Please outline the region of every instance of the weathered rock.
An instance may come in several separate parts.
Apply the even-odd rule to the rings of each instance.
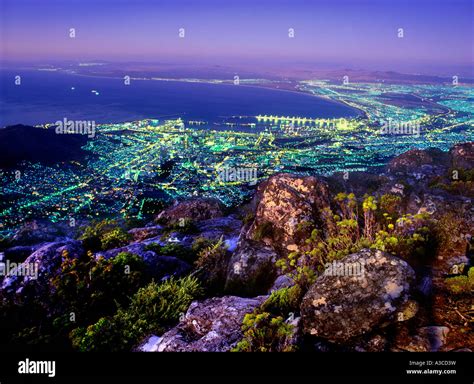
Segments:
[[[145,250],[146,244],[142,243],[136,243],[123,247],[96,253],[95,256],[98,257],[102,256],[107,259],[115,257],[122,252],[127,252],[136,254],[143,260],[147,267],[147,269],[153,278],[159,280],[173,276],[177,277],[182,276],[191,270],[191,266],[187,263],[173,256],[168,256],[158,255],[154,252],[150,250]]]
[[[314,177],[300,177],[289,174],[278,174],[271,177],[261,187],[259,193],[261,197],[256,212],[255,218],[245,236],[250,239],[261,241],[267,245],[271,246],[279,252],[285,254],[299,249],[310,235],[314,225],[323,226],[322,214],[323,210],[329,207],[329,191],[326,183]]]
[[[72,234],[66,232],[72,232],[72,228],[65,226],[66,225],[55,224],[42,220],[33,220],[22,225],[16,232],[12,238],[12,245],[32,245],[42,243],[68,241],[68,236]]]
[[[464,143],[456,145],[450,149],[449,154],[451,158],[452,167],[455,168],[471,169],[474,168],[474,142],[467,142],[469,143]]]
[[[158,236],[162,233],[162,226],[158,225],[154,226],[139,228],[135,228],[128,231],[129,234],[131,234],[134,242],[140,242],[146,239],[147,239]]]
[[[275,279],[277,274],[275,263],[277,259],[277,255],[271,248],[254,241],[245,241],[240,243],[237,249],[231,257],[229,264],[225,286],[225,292],[232,294],[243,296],[255,296],[261,294],[265,294]]]
[[[404,339],[405,343],[401,342],[396,343],[398,344],[392,349],[396,351],[398,350],[414,352],[437,352],[446,342],[447,335],[449,332],[449,328],[444,326],[426,326],[418,329],[415,334],[412,335],[408,338]]]
[[[403,173],[416,171],[420,169],[421,165],[426,164],[431,164],[433,161],[432,155],[431,157],[426,150],[413,149],[402,154],[396,157],[389,162],[388,167],[388,171],[392,173]]]
[[[155,219],[159,221],[164,221],[167,223],[175,223],[182,219],[190,219],[194,221],[197,221],[215,218],[223,216],[223,205],[219,200],[207,198],[195,198],[186,200],[176,204],[175,205],[164,210]]]
[[[153,339],[156,343],[150,343],[152,337],[147,339],[139,349],[143,351],[174,352],[182,351],[187,352],[223,352],[230,351],[242,337],[241,327],[244,315],[250,313],[265,300],[266,296],[251,298],[244,298],[233,296],[227,296],[219,298],[214,298],[193,302],[190,306],[182,321],[175,327],[158,339]]]
[[[4,252],[5,259],[15,262],[22,262],[35,251],[45,244],[36,244],[38,245],[27,246],[29,245],[23,246],[16,246],[6,249]]]
[[[294,286],[296,284],[294,280],[290,277],[287,275],[282,275],[278,276],[269,290],[269,294],[277,290]]]
[[[415,276],[413,269],[403,260],[379,251],[373,251],[365,249],[340,260],[341,265],[348,266],[347,271],[358,266],[363,273],[354,276],[347,273],[341,277],[339,273],[326,273],[319,277],[306,294],[301,304],[304,332],[313,335],[335,342],[346,342],[352,338],[366,333],[381,325],[385,325],[396,320],[398,314],[409,298],[409,292]]]
[[[75,258],[82,256],[84,252],[81,241],[69,240],[68,241],[48,243],[44,245],[31,254],[24,262],[20,264],[23,268],[29,268],[36,273],[29,273],[25,275],[18,275],[12,273],[4,278],[2,285],[2,289],[8,292],[15,292],[20,293],[26,288],[34,294],[48,294],[49,280],[59,273],[62,260],[63,251],[67,251],[70,257]]]
[[[367,340],[362,340],[357,343],[354,347],[354,351],[359,352],[381,352],[385,351],[388,345],[388,340],[381,335],[371,335],[371,337],[368,337]]]
[[[218,241],[221,237],[230,251],[234,251],[236,248],[242,223],[238,220],[231,216],[223,217],[205,220],[200,221],[196,223],[196,233],[184,234],[177,232],[170,233],[169,239],[174,239],[181,245],[189,249],[197,238],[205,238],[214,241]],[[158,242],[163,242],[158,239]]]
[[[238,237],[242,225],[241,221],[232,216],[223,217],[206,220],[201,221],[196,225],[199,233],[198,237],[203,237],[212,240],[217,240],[222,237],[224,240],[233,238]]]

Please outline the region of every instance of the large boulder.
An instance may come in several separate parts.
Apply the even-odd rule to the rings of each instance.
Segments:
[[[389,173],[396,174],[410,174],[422,172],[423,173],[430,173],[429,171],[431,166],[446,166],[448,162],[448,155],[439,149],[435,148],[431,148],[424,150],[416,149],[410,150],[396,157],[390,161],[387,168],[388,168]],[[423,166],[426,169],[423,171]]]
[[[204,198],[192,198],[175,204],[161,212],[156,218],[156,221],[168,223],[177,223],[183,219],[189,219],[195,221],[210,219],[220,217],[222,217],[224,212],[222,203],[218,199]]]
[[[223,217],[200,221],[200,222],[196,224],[199,233],[198,237],[203,237],[212,240],[219,240],[221,237],[225,240],[237,239],[239,235],[242,225],[242,221],[237,219],[233,215],[229,216]],[[232,251],[234,249],[229,249]]]
[[[254,220],[245,235],[247,238],[261,241],[267,245],[271,246],[280,253],[285,254],[289,252],[299,250],[311,233],[314,225],[319,226],[323,225],[322,215],[325,208],[329,208],[329,191],[326,183],[314,177],[301,177],[290,174],[278,174],[269,178],[267,182],[262,184],[258,193],[260,197]]]
[[[234,294],[248,297],[266,293],[276,278],[277,272],[275,265],[278,256],[271,248],[254,241],[245,241],[240,243],[236,250],[231,257],[229,264],[225,286],[225,291],[230,294]]]
[[[44,220],[33,220],[24,224],[18,229],[16,231],[11,240],[13,245],[31,245],[49,242],[58,242],[65,241],[73,235],[74,229],[64,224],[52,224]]]
[[[81,257],[85,252],[80,241],[69,240],[67,241],[46,243],[34,252],[22,263],[18,264],[17,268],[12,270],[4,279],[2,283],[2,289],[8,292],[22,293],[26,289],[31,293],[35,295],[43,295],[48,293],[49,285],[49,280],[54,277],[60,272],[60,268],[64,251],[67,251],[70,257],[75,258]],[[20,271],[26,271],[26,274]]]
[[[252,298],[244,298],[233,296],[226,296],[219,298],[212,298],[201,301],[195,301],[190,306],[181,322],[161,337],[152,336],[146,340],[138,350],[145,351],[172,352],[228,352],[243,338],[241,327],[244,316],[263,303],[267,296]]]
[[[405,304],[409,299],[409,293],[415,277],[414,271],[404,260],[380,251],[365,250],[344,257],[336,264],[332,264],[316,281],[310,288],[304,297],[301,306],[304,332],[333,342],[344,343],[353,338],[366,333],[379,326],[386,325],[393,321],[399,320]]]
[[[413,149],[406,152],[396,157],[389,162],[388,167],[389,172],[394,173],[402,173],[410,171],[415,169],[419,169],[420,166],[424,164],[431,164],[433,161],[433,159],[426,151],[417,149]]]

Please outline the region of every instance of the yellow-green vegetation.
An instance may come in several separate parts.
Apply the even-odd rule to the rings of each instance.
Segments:
[[[395,220],[399,217],[401,211],[402,197],[397,195],[391,194],[385,194],[380,197],[380,211],[389,216]]]
[[[232,351],[236,352],[290,352],[295,350],[295,346],[288,340],[293,336],[294,326],[289,322],[299,310],[299,305],[304,293],[300,286],[297,284],[290,287],[286,287],[272,292],[269,298],[251,313],[246,315],[243,320],[242,327],[243,337]]]
[[[373,196],[366,196],[359,202],[354,194],[341,192],[334,197],[335,209],[325,208],[322,213],[323,224],[322,229],[314,229],[301,251],[291,253],[286,257],[277,261],[277,266],[282,272],[287,274],[299,285],[303,288],[307,288],[313,283],[317,276],[317,272],[323,271],[326,264],[362,249],[369,248],[380,250],[395,254],[401,257],[424,256],[434,249],[432,230],[432,225],[429,214],[402,215],[400,207],[402,200],[399,196],[388,194],[383,195],[378,199]],[[358,212],[363,212],[362,218]]]
[[[468,271],[467,275],[461,275],[453,277],[447,278],[445,279],[445,283],[448,290],[452,293],[457,295],[466,294],[474,294],[474,267],[471,267]]]
[[[285,258],[281,258],[276,262],[276,266],[284,273],[285,273],[299,285],[299,286],[307,288],[316,280],[317,275],[315,271],[309,263],[312,261],[306,256],[308,255],[299,252],[292,252]]]
[[[267,312],[255,312],[250,314],[245,315],[242,325],[243,339],[237,343],[236,347],[231,351],[236,352],[290,352],[294,350],[293,346],[286,342],[288,338],[292,336],[293,326],[288,324],[282,316],[275,316]]]
[[[160,284],[153,282],[142,288],[132,297],[129,306],[118,310],[114,316],[101,318],[95,323],[86,327],[80,327],[73,330],[70,334],[73,347],[80,351],[123,351],[130,350],[142,337],[151,332],[161,333],[178,321],[181,314],[185,312],[192,301],[202,295],[202,289],[197,279],[189,276],[181,279],[172,278]]]
[[[81,234],[78,239],[83,241],[83,244],[86,249],[94,251],[102,249],[103,250],[120,247],[126,245],[131,240],[131,236],[123,227],[119,226],[116,220],[106,219],[94,223],[81,229]]]
[[[282,288],[278,290],[273,291],[268,299],[261,305],[261,309],[266,312],[270,312],[276,314],[287,316],[291,313],[298,311],[300,302],[302,298],[304,293],[300,286],[297,283],[296,285],[289,287]]]
[[[23,295],[20,300],[1,298],[0,309],[0,322],[5,332],[0,336],[0,340],[10,339],[23,344],[41,344],[46,340],[50,344],[68,346],[68,334],[72,329],[96,322],[101,318],[114,314],[120,306],[129,306],[131,296],[142,286],[149,282],[149,277],[146,272],[144,263],[140,257],[134,254],[123,252],[112,258],[108,259],[97,257],[90,251],[85,255],[79,255],[71,256],[68,251],[64,249],[59,273],[50,279],[48,290],[49,294],[38,300],[36,295]],[[40,318],[42,323],[37,324]]]
[[[413,215],[403,215],[394,222],[390,216],[385,216],[385,226],[377,232],[373,244],[369,247],[388,252],[404,258],[413,257],[424,257],[428,251],[433,251],[433,247],[429,246],[433,244],[431,224],[429,222],[429,214],[424,213]]]
[[[377,201],[374,196],[369,196],[364,199],[362,205],[364,216],[364,237],[368,239],[368,240],[372,240],[374,235],[375,219],[375,212],[377,209]]]

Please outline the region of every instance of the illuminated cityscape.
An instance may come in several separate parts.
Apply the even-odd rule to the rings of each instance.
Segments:
[[[73,217],[95,218],[106,215],[141,216],[146,203],[157,199],[166,201],[193,196],[217,197],[228,206],[239,205],[252,195],[255,185],[247,180],[224,180],[218,177],[219,171],[226,168],[253,168],[259,181],[277,172],[327,175],[337,172],[365,171],[385,165],[389,159],[410,149],[436,147],[447,151],[454,143],[474,141],[473,116],[474,112],[472,87],[460,86],[360,84],[335,85],[328,82],[304,81],[299,84],[301,90],[320,96],[330,97],[364,112],[358,118],[313,119],[302,116],[272,116],[268,115],[227,117],[218,129],[204,121],[175,119],[171,120],[149,120],[99,125],[95,136],[82,148],[87,152],[86,162],[74,161],[53,166],[28,163],[21,166],[21,177],[16,177],[16,170],[5,171],[2,176],[3,201],[0,214],[3,233],[32,218],[46,218],[54,222]],[[416,132],[384,133],[381,128],[386,121],[406,122],[421,128]]]

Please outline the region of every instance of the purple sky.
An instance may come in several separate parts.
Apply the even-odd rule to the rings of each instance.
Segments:
[[[10,61],[78,60],[157,61],[197,63],[272,63],[284,66],[302,63],[351,67],[389,69],[410,72],[430,73],[435,67],[441,72],[462,69],[472,73],[473,53],[473,2],[469,0],[312,0],[299,1],[259,0],[246,1],[172,0],[143,1],[101,0],[0,0],[1,58]],[[71,39],[68,35],[69,28],[76,28],[76,39]],[[288,28],[295,28],[295,39],[288,38]],[[397,28],[404,28],[404,38],[397,38]],[[185,27],[185,39],[179,39],[178,30]]]

